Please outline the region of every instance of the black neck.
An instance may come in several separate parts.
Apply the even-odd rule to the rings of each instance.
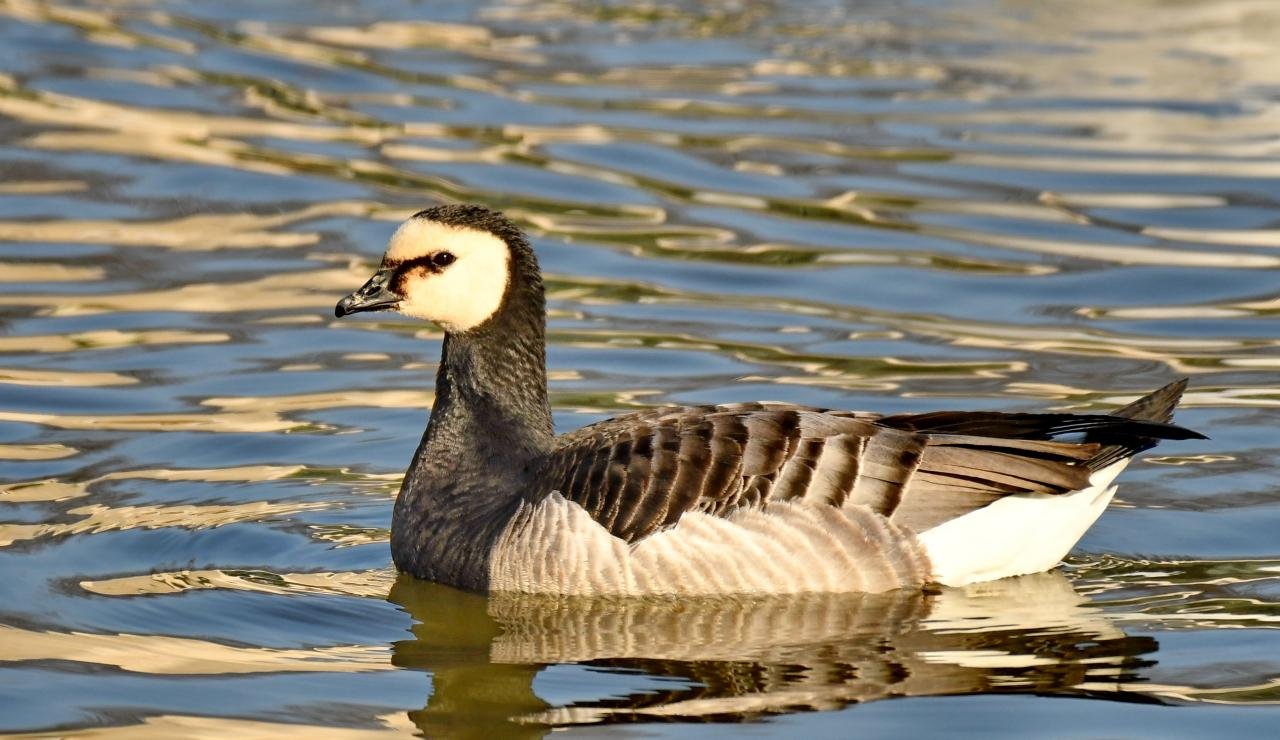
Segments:
[[[545,325],[542,300],[522,310],[505,310],[475,331],[446,335],[436,383],[436,400],[425,438],[425,454],[438,459],[441,454],[458,457],[458,465],[490,454],[505,458],[509,463],[520,463],[549,450],[553,437],[552,422],[548,403],[544,345]]]
[[[486,587],[489,541],[494,541],[528,489],[528,479],[538,462],[555,444],[548,399],[545,363],[545,299],[533,252],[518,242],[512,249],[511,279],[500,310],[483,324],[470,331],[446,334],[436,382],[436,397],[428,427],[404,481],[393,518],[392,548],[398,567],[421,577],[479,589]]]

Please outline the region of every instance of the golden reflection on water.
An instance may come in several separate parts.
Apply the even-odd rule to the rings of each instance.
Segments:
[[[45,460],[65,458],[78,454],[78,450],[67,445],[56,444],[0,444],[0,459],[17,460]],[[8,497],[6,491],[0,489],[0,500],[16,500]]]
[[[307,469],[303,466],[271,466],[260,465],[209,469],[147,469],[114,471],[86,480],[73,482],[57,479],[47,479],[6,486],[0,493],[4,500],[12,502],[61,501],[88,495],[92,487],[102,482],[127,480],[226,482],[264,482],[299,476]]]
[[[486,27],[466,24],[403,20],[395,22],[377,22],[361,27],[313,27],[306,30],[308,38],[327,44],[357,48],[407,49],[420,47],[429,48],[440,48],[485,59],[498,59],[530,64],[540,63],[543,58],[529,49],[537,43],[533,37],[499,37]]]
[[[1280,256],[1265,254],[1227,253],[1220,251],[1174,250],[1166,246],[1151,247],[1120,246],[1112,244],[1058,241],[1021,237],[1012,237],[1000,235],[983,235],[984,243],[1030,252],[1086,259],[1120,265],[1175,265],[1190,268],[1267,269],[1280,267]]]
[[[77,352],[82,350],[111,349],[126,347],[160,345],[221,343],[230,341],[230,335],[218,332],[200,332],[177,330],[149,330],[135,331],[102,330],[54,335],[34,335],[0,336],[0,352],[33,352],[46,353]]]
[[[82,415],[0,411],[0,421],[20,422],[67,430],[166,431],[199,431],[223,433],[251,433],[325,430],[327,425],[290,419],[288,415],[301,411],[312,411],[357,406],[384,408],[428,408],[434,396],[428,391],[386,390],[382,391],[342,391],[288,396],[206,398],[200,404],[217,410],[207,412],[148,414]]]
[[[81,192],[89,188],[86,182],[74,181],[13,181],[0,183],[0,194],[19,195],[60,194]]]
[[[352,672],[388,670],[387,648],[383,646],[339,646],[308,649],[254,648],[230,646],[204,640],[153,635],[121,634],[92,634],[73,632],[41,632],[0,625],[0,661],[11,663],[44,660],[64,660],[92,665],[118,668],[129,672],[168,675],[225,675],[295,671]]]
[[[56,386],[101,387],[137,384],[138,379],[112,372],[99,372],[89,371],[73,372],[64,370],[54,371],[47,371],[0,367],[0,383],[33,386]]]
[[[1280,230],[1268,229],[1238,230],[1144,227],[1143,234],[1171,240],[1254,247],[1280,248]]]
[[[416,728],[402,712],[394,712],[376,719],[383,729],[367,729],[284,722],[274,722],[218,717],[172,715],[148,716],[140,723],[109,727],[82,728],[57,732],[56,738],[105,738],[109,740],[169,740],[176,738],[195,740],[219,740],[230,737],[252,740],[282,737],[313,738],[317,740],[385,740],[390,737],[401,738],[415,734]],[[53,736],[45,733],[17,733],[5,736],[12,738],[48,738]]]
[[[191,570],[126,577],[96,581],[82,581],[78,586],[89,592],[106,596],[129,596],[176,593],[194,590],[225,589],[281,595],[296,594],[332,594],[363,597],[384,598],[397,575],[393,568],[369,571],[351,572],[293,573],[279,574],[262,571],[236,570]]]
[[[64,282],[91,282],[101,279],[105,273],[102,269],[95,267],[73,266],[55,263],[15,262],[0,262],[0,281],[9,283]],[[4,238],[2,225],[0,225],[0,239]]]
[[[337,216],[364,216],[375,208],[374,204],[351,201],[338,201],[318,204],[295,210],[259,215],[244,213],[195,215],[161,221],[138,222],[111,220],[0,221],[0,241],[109,244],[116,246],[160,247],[183,251],[205,251],[219,249],[291,248],[316,244],[320,238],[318,233],[280,232],[272,230],[307,220]],[[62,265],[12,265],[13,269],[26,271],[9,273],[10,265],[0,264],[6,275],[15,282],[30,280],[92,280],[103,275],[100,268],[75,268]]]
[[[89,534],[125,530],[177,527],[192,530],[211,528],[246,522],[258,523],[281,519],[290,515],[329,508],[331,504],[320,502],[300,502],[278,503],[258,501],[237,504],[183,505],[141,505],[116,507],[94,504],[68,509],[66,514],[77,518],[68,522],[50,522],[35,524],[0,523],[0,548],[23,542],[77,534]]]
[[[297,309],[301,307],[328,308],[333,294],[359,284],[358,276],[366,272],[354,265],[346,269],[333,269],[281,274],[235,283],[193,283],[176,288],[120,294],[97,294],[78,296],[59,294],[0,295],[0,305],[39,307],[43,314],[55,316],[76,316],[120,312],[179,311],[202,313]]]

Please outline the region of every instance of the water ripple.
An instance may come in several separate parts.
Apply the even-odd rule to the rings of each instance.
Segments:
[[[1256,0],[922,4],[732,3],[493,2],[431,5],[382,0],[357,5],[0,0],[0,569],[0,705],[0,731],[136,737],[293,734],[338,738],[411,734],[529,736],[591,723],[773,720],[775,734],[824,733],[824,710],[900,734],[969,725],[995,734],[1061,717],[1066,734],[1266,733],[1277,701],[1277,414],[1280,407],[1280,238],[1276,7]],[[766,398],[828,407],[912,411],[954,408],[1108,410],[1178,375],[1192,378],[1179,419],[1213,439],[1165,445],[1127,470],[1117,503],[1080,544],[1062,580],[1020,580],[979,589],[802,602],[590,604],[487,599],[394,579],[386,552],[391,501],[425,420],[442,333],[396,316],[334,323],[333,302],[366,279],[396,222],[428,204],[464,199],[502,208],[528,230],[548,276],[552,410],[562,430],[632,407]],[[1050,696],[1089,698],[1091,712],[1060,713]],[[1195,704],[1196,713],[1167,713],[1164,704]]]

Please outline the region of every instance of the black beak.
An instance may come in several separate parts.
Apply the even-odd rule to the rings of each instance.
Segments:
[[[351,314],[361,312],[385,310],[395,307],[403,298],[391,290],[389,284],[394,272],[392,268],[381,268],[359,289],[339,301],[335,307],[335,316],[339,318]]]

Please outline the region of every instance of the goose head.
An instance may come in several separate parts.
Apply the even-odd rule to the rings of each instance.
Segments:
[[[392,236],[378,271],[360,288],[339,301],[334,310],[338,318],[358,312],[393,310],[405,315],[434,322],[452,334],[468,333],[489,322],[504,309],[516,272],[532,272],[530,280],[541,286],[532,252],[519,228],[500,213],[475,205],[443,205],[421,211],[404,222]]]

